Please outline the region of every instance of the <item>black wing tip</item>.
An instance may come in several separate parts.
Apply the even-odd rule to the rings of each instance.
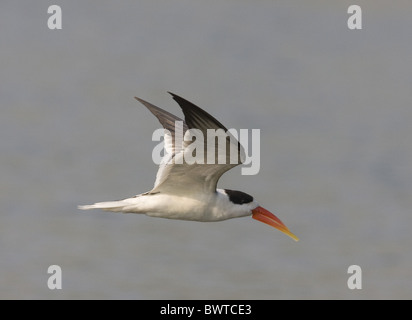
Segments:
[[[166,92],[169,93],[175,101],[179,103],[180,105],[179,101],[190,102],[180,96],[169,91]]]
[[[141,103],[147,102],[146,101],[140,98],[135,96],[134,99],[135,99]]]
[[[181,100],[182,101],[186,101],[185,99],[169,91],[166,92],[169,93],[175,101]],[[136,96],[133,98],[135,99],[141,103],[143,104],[148,103],[148,102]]]
[[[147,101],[135,96],[134,98],[139,102],[144,105],[144,106],[150,110],[155,109],[161,109],[148,102]]]
[[[167,91],[172,97],[179,105],[183,110],[184,112],[185,108],[188,108],[192,109],[194,108],[199,110],[202,112],[207,114],[204,110],[197,106],[192,102],[180,96],[169,91]]]
[[[176,94],[169,91],[166,92],[169,93],[172,97],[173,99],[177,101],[178,100],[187,101],[187,100]],[[142,103],[144,102],[148,102],[136,96],[133,98]]]
[[[180,96],[169,91],[167,91],[172,97],[180,106],[180,107],[184,108],[185,107],[189,107],[193,108],[194,107],[199,109],[204,112],[206,112],[205,111],[193,103],[186,99]]]

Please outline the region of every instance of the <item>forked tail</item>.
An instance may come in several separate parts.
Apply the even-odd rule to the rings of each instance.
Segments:
[[[78,209],[83,210],[97,209],[101,209],[105,211],[122,212],[126,206],[130,205],[131,204],[124,201],[125,200],[122,200],[118,201],[101,202],[90,205],[82,205],[78,206]]]

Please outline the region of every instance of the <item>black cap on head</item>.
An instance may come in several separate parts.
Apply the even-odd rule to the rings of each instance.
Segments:
[[[243,204],[252,202],[254,200],[252,196],[243,192],[234,190],[226,189],[224,189],[224,190],[229,197],[229,199],[232,203],[237,204]]]

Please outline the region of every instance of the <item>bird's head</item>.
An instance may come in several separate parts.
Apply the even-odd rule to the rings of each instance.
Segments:
[[[229,197],[229,201],[235,204],[240,205],[247,211],[247,215],[252,215],[252,218],[269,225],[281,231],[296,241],[300,239],[292,233],[286,226],[283,222],[272,213],[267,210],[254,201],[253,197],[243,192],[239,191],[224,189],[225,194]]]

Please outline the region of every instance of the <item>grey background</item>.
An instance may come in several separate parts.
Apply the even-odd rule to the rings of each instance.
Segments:
[[[1,170],[0,193],[0,298],[7,299],[303,299],[412,299],[411,217],[412,197],[412,106],[412,77],[411,4],[407,1],[356,1],[363,8],[363,30],[353,32],[347,28],[347,9],[353,1],[59,1],[5,1],[0,3],[0,96],[1,106],[0,129]],[[228,127],[262,129],[261,172],[255,176],[241,176],[239,167],[227,173],[218,185],[251,193],[265,207],[280,217],[302,241],[296,243],[281,233],[247,217],[218,223],[198,223],[101,212],[80,212],[76,205],[123,198],[151,189],[157,168],[151,161],[152,148],[151,133],[160,126],[154,117],[132,98],[136,95],[178,115],[181,110],[165,91],[172,91],[194,102],[215,116]],[[47,286],[47,267],[53,263],[62,267],[64,289],[51,291]],[[47,29],[47,7],[52,4],[62,5],[63,30]],[[353,264],[361,266],[363,273],[363,290],[349,290],[347,268]]]

